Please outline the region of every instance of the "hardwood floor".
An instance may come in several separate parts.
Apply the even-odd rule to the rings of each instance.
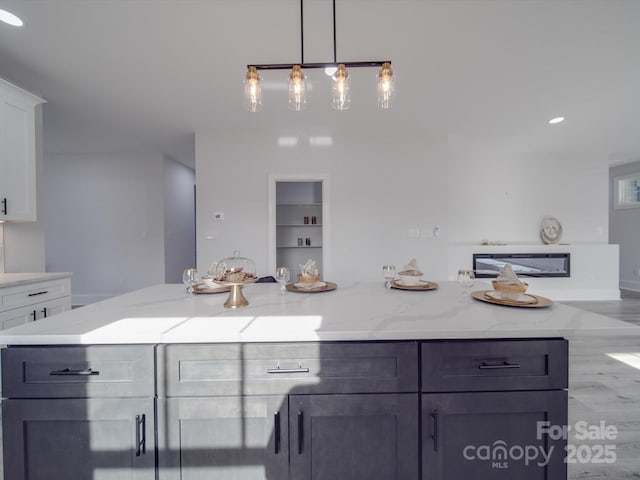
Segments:
[[[607,479],[623,480],[640,478],[640,337],[602,337],[570,341],[569,402],[569,426],[575,428],[577,422],[585,422],[590,426],[599,426],[603,422],[618,429],[614,439],[599,438],[591,440],[576,438],[576,432],[569,432],[570,451],[576,453],[571,459],[575,462],[568,465],[569,478],[594,480]],[[576,307],[640,325],[640,295],[625,291],[620,302],[564,302]],[[611,463],[597,463],[597,454],[603,452],[600,446],[611,445],[610,452],[615,453],[615,461]],[[605,454],[598,458],[604,460]]]

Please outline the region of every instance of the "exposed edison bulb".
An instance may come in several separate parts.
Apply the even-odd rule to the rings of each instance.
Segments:
[[[336,71],[332,88],[332,105],[334,109],[341,110],[347,110],[350,105],[350,81],[348,72],[345,64],[339,64]]]
[[[255,112],[261,110],[262,103],[261,86],[260,77],[255,66],[249,66],[245,76],[244,91],[245,105],[248,111]]]
[[[395,88],[395,81],[392,69],[390,63],[386,62],[382,65],[378,75],[377,92],[377,98],[378,106],[383,109],[388,109],[391,105]]]
[[[289,108],[295,111],[299,111],[304,109],[306,105],[306,90],[305,77],[300,65],[294,65],[290,74],[289,87]]]

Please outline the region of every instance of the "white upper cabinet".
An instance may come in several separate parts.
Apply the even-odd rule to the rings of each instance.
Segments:
[[[0,221],[36,221],[36,152],[35,115],[35,107],[45,101],[0,78]]]

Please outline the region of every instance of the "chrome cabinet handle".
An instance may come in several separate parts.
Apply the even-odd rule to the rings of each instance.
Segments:
[[[279,363],[276,368],[267,369],[267,374],[275,374],[298,373],[309,373],[309,368],[302,367],[302,363],[298,363],[298,368],[281,368]]]
[[[6,215],[8,214],[7,205],[7,198],[5,197],[0,203],[2,203],[3,207],[2,208],[2,212],[5,216]]]
[[[49,375],[54,376],[95,376],[100,374],[100,371],[95,371],[90,368],[82,369],[76,369],[66,368],[64,369],[51,371]]]
[[[146,420],[145,413],[141,415],[136,415],[135,419],[136,429],[136,456],[140,456],[146,453]]]
[[[43,318],[47,318],[47,309],[45,306],[42,311],[43,314]]]
[[[506,362],[508,361],[503,361],[502,363],[494,364],[490,364],[486,362],[481,362],[478,367],[480,369],[508,369],[521,368],[521,364],[512,363]]]

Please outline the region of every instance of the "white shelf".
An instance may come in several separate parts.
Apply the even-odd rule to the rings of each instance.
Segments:
[[[276,207],[322,207],[322,203],[280,203],[282,204],[277,204]]]
[[[278,224],[275,226],[280,227],[320,227],[323,225],[321,224],[315,223],[317,224],[313,224],[309,223],[311,224]]]

